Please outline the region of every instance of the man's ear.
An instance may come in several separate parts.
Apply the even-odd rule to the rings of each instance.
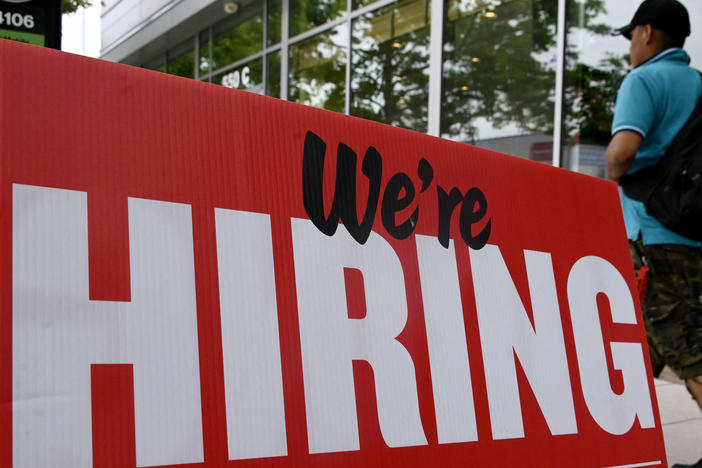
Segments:
[[[642,36],[643,43],[647,45],[652,43],[654,39],[654,31],[653,27],[649,24],[642,26],[641,36]]]

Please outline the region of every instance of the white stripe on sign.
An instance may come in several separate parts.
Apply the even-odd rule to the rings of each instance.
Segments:
[[[659,461],[651,461],[632,464],[623,465],[619,465],[606,467],[603,468],[631,468],[644,467],[660,465],[662,464],[662,461],[658,460]]]

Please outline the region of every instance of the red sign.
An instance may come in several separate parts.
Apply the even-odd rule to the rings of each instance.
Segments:
[[[396,128],[251,94],[116,64],[0,41],[0,137],[0,259],[0,466],[29,467],[408,466],[665,466],[663,438],[616,186],[605,181]]]

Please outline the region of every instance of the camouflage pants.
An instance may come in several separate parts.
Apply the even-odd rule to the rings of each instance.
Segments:
[[[702,249],[672,244],[643,246],[642,242],[631,243],[631,250],[635,268],[637,272],[644,260],[648,267],[646,294],[642,307],[654,374],[658,375],[666,363],[681,379],[690,378],[702,375]]]

